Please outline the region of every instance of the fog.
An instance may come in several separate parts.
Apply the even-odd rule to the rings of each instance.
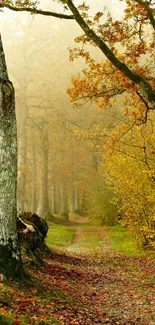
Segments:
[[[83,209],[84,214],[84,202],[93,187],[101,182],[101,177],[97,175],[98,163],[98,157],[92,146],[80,136],[76,136],[83,130],[89,129],[100,122],[105,124],[111,123],[110,114],[104,111],[99,111],[97,107],[88,103],[77,109],[73,108],[66,90],[70,85],[71,77],[81,72],[85,65],[80,59],[69,62],[69,50],[77,45],[74,42],[75,37],[81,35],[81,28],[73,21],[38,15],[33,16],[28,13],[17,13],[5,9],[0,13],[2,37],[5,52],[9,76],[14,85],[16,94],[16,108],[18,139],[18,210],[36,212],[40,215],[50,219],[54,214],[59,213],[63,216],[68,216],[68,211],[79,213]],[[110,12],[116,20],[122,17],[123,4],[116,0],[111,1],[101,0],[96,1],[90,0],[86,2],[90,7],[90,16],[99,11]],[[40,8],[59,12],[63,12],[62,6],[50,0],[41,0]],[[88,47],[91,54],[96,60],[104,60],[103,55],[98,48]]]

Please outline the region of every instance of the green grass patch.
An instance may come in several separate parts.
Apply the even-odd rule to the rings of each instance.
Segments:
[[[47,234],[46,244],[50,247],[58,246],[59,247],[66,247],[70,245],[73,240],[75,230],[71,227],[66,226],[58,224],[50,223],[49,225],[48,236]]]
[[[139,249],[134,238],[131,236],[127,230],[119,225],[115,225],[117,226],[106,227],[109,237],[111,241],[112,248],[124,253],[129,256],[139,256],[143,255],[143,251]]]
[[[99,234],[94,232],[86,231],[84,231],[81,236],[80,245],[81,247],[86,248],[95,249],[99,247],[100,245],[101,238]]]
[[[12,325],[13,324],[13,320],[11,316],[6,316],[5,314],[5,316],[1,314],[0,315],[0,324],[3,325]]]

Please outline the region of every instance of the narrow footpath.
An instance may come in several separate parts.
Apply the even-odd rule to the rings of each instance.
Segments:
[[[112,249],[106,230],[99,227],[95,227],[87,229],[86,227],[77,227],[73,242],[64,250],[53,258],[52,265],[64,270],[63,282],[66,286],[66,293],[70,295],[74,301],[69,308],[69,315],[66,307],[63,312],[60,310],[61,318],[61,325],[75,324],[80,325],[110,324],[125,325],[155,325],[155,262],[145,257],[133,257],[126,256]],[[98,247],[93,247],[93,238],[100,238]],[[87,238],[91,238],[92,247],[88,247]],[[66,319],[66,313],[68,314]]]

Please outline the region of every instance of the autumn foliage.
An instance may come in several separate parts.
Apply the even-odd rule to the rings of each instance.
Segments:
[[[101,110],[106,109],[115,112],[110,126],[100,125],[95,129],[84,132],[84,138],[91,138],[92,142],[100,161],[99,172],[115,194],[115,202],[120,210],[121,222],[130,228],[140,243],[155,245],[154,198],[154,185],[155,181],[154,170],[154,129],[155,87],[154,63],[155,57],[155,39],[154,35],[155,21],[154,15],[155,9],[153,0],[123,0],[125,8],[121,15],[122,18],[116,20],[107,10],[99,11],[92,17],[86,1],[77,8],[72,0],[59,1],[63,6],[71,11],[72,15],[64,16],[53,13],[46,13],[37,9],[38,3],[26,0],[22,1],[8,1],[2,0],[2,7],[10,5],[20,11],[27,9],[33,13],[54,15],[60,18],[74,19],[79,25],[84,33],[75,39],[77,46],[70,51],[70,60],[80,59],[84,60],[85,68],[78,76],[73,76],[68,91],[71,101],[77,107],[89,102],[96,105]],[[100,49],[104,59],[99,61],[90,53],[94,52],[94,47]],[[99,140],[97,146],[102,150],[97,150],[93,138]]]
[[[120,210],[121,219],[120,222],[124,225],[128,227],[135,236],[139,244],[155,246],[155,219],[154,196],[155,187],[154,142],[154,126],[155,120],[152,106],[146,98],[138,85],[120,71],[108,60],[104,57],[102,61],[97,61],[91,54],[91,46],[95,44],[84,34],[74,39],[78,46],[70,51],[70,60],[72,61],[79,58],[83,59],[87,67],[77,76],[72,77],[71,86],[68,90],[71,101],[76,106],[80,106],[88,102],[96,104],[99,110],[108,109],[110,115],[111,109],[115,111],[113,118],[112,126],[106,127],[102,124],[95,127],[90,131],[83,134],[83,137],[91,139],[92,145],[96,146],[96,138],[98,138],[98,147],[101,149],[99,155],[101,161],[99,171],[115,194],[115,202]],[[117,58],[127,66],[130,70],[149,82],[149,83],[155,91],[154,84],[155,79],[154,70],[154,61],[155,57],[154,44],[154,7],[151,0],[147,2],[127,0],[122,20],[114,20],[109,13],[105,14],[98,12],[91,20],[89,17],[89,9],[84,3],[79,9],[86,22],[108,46]]]

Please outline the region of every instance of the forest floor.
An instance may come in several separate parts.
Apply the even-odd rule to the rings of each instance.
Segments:
[[[52,249],[52,253],[45,257],[45,267],[39,268],[31,264],[25,266],[26,270],[32,277],[28,281],[22,282],[11,280],[7,283],[0,283],[0,313],[10,318],[10,322],[6,323],[0,320],[0,325],[6,324],[21,325],[99,325],[103,324],[112,325],[155,325],[155,260],[145,256],[128,256],[121,252],[113,248],[109,236],[108,229],[101,227],[87,227],[83,225],[66,226],[72,231],[71,241],[63,246],[55,245]]]

